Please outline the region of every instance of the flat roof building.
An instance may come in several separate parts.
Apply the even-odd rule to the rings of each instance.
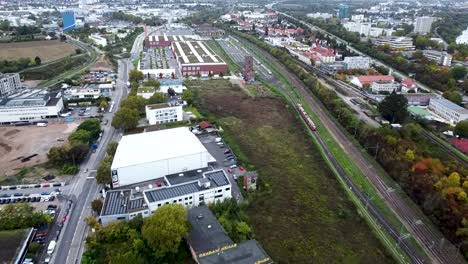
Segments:
[[[187,171],[208,167],[210,162],[216,161],[192,132],[186,127],[177,128],[157,131],[132,135],[124,136],[119,143],[111,168],[112,174],[112,187],[124,186],[146,181],[172,174]]]
[[[446,52],[443,52],[435,50],[423,50],[423,56],[430,60],[431,60],[442,66],[451,66],[452,60],[452,55]]]
[[[202,41],[178,41],[172,43],[172,48],[176,57],[178,61],[179,67],[183,75],[199,75],[218,74],[227,74],[227,65],[216,53],[211,50],[207,44]]]
[[[25,89],[2,99],[0,99],[0,123],[11,123],[25,121],[30,121],[41,120],[47,118],[57,117],[63,109],[64,107],[62,96],[60,92],[49,92],[45,89],[41,90],[37,89]]]
[[[442,98],[430,98],[428,109],[432,111],[436,114],[448,121],[451,124],[456,124],[461,121],[468,119],[468,110],[446,99]]]
[[[377,38],[374,43],[378,46],[382,46],[387,45],[393,50],[399,51],[408,50],[413,50],[416,48],[414,47],[412,38],[406,37],[388,36],[384,37]]]
[[[156,104],[146,105],[145,110],[146,114],[146,118],[151,126],[152,125],[167,123],[182,121],[183,119],[183,112],[181,104],[169,103],[162,103]]]
[[[101,212],[100,216],[100,220],[102,225],[106,225],[113,221],[120,220],[125,220],[127,221],[137,216],[137,215],[141,215],[144,217],[149,216],[150,213],[146,204],[142,196],[141,195],[137,196],[129,189],[124,189],[120,190],[113,190],[106,192],[105,198]]]
[[[211,211],[205,206],[199,206],[188,211],[188,219],[191,224],[192,228],[187,238],[190,250],[195,261],[201,264],[219,264],[223,263],[238,264],[273,263],[272,260],[255,240],[249,240],[238,244],[233,242]]]

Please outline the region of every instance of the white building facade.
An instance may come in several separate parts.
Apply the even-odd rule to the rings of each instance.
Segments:
[[[18,73],[8,73],[4,74],[0,73],[0,98],[6,96],[10,95],[16,92],[17,90],[22,88],[20,77]]]
[[[377,93],[382,92],[386,92],[390,93],[399,89],[399,84],[394,82],[373,82],[370,86],[372,92]]]
[[[422,17],[417,17],[415,23],[414,31],[415,33],[426,34],[430,32],[432,24],[436,19],[435,17],[430,17],[424,16]]]
[[[360,56],[353,56],[349,57],[345,57],[344,59],[344,63],[346,63],[346,68],[349,69],[365,69],[365,70],[369,69],[370,65],[370,60],[368,57]]]
[[[452,55],[446,52],[444,52],[433,50],[423,50],[423,56],[430,60],[431,60],[442,66],[451,66],[452,60]]]
[[[183,114],[182,105],[174,105],[170,103],[162,103],[160,104],[146,105],[145,110],[146,114],[146,118],[151,126],[152,125],[174,122],[181,121],[183,120]]]
[[[461,121],[468,119],[468,110],[450,101],[443,98],[431,98],[429,104],[428,109],[432,111],[452,124],[456,124]]]

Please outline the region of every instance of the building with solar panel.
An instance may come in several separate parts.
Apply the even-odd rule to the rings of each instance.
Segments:
[[[169,175],[153,180],[130,186],[124,189],[116,189],[106,192],[103,206],[100,217],[100,221],[102,225],[106,225],[111,222],[118,220],[129,220],[139,215],[146,217],[161,207],[167,204],[180,204],[187,208],[195,207],[200,205],[213,203],[219,201],[231,198],[231,184],[224,170],[210,170],[210,168],[207,168]]]
[[[6,124],[22,122],[31,122],[40,121],[45,119],[58,117],[64,107],[62,96],[60,92],[48,92],[47,90],[33,89],[23,89],[0,100],[0,124]]]

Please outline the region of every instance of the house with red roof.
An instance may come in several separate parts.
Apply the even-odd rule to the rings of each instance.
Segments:
[[[369,85],[376,82],[394,82],[394,77],[390,75],[371,75],[365,76],[367,75],[361,75],[363,76],[353,77],[353,79],[351,81],[353,84],[361,88],[368,84]]]
[[[401,90],[403,93],[407,93],[410,90],[415,90],[413,91],[417,92],[417,87],[416,83],[413,79],[409,78],[406,78],[401,81]]]

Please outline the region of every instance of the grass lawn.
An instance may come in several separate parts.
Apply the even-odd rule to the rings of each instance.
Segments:
[[[274,95],[262,96],[255,96],[237,87],[232,87],[227,80],[208,81],[213,84],[204,85],[197,89],[197,101],[200,111],[206,115],[215,116],[225,132],[223,136],[243,162],[254,165],[260,175],[259,186],[264,186],[252,199],[249,206],[249,217],[256,237],[276,263],[393,263],[392,259],[367,225],[366,221],[359,216],[353,204],[348,198],[316,147],[306,135],[306,130],[289,105],[279,97]]]
[[[16,60],[20,58],[29,58],[33,60],[38,55],[41,59],[42,63],[45,63],[59,59],[75,54],[75,50],[79,48],[72,44],[66,42],[62,42],[58,40],[45,40],[43,41],[30,41],[20,42],[4,43],[0,44],[0,58],[7,60]]]
[[[198,118],[203,118],[203,115],[199,112],[197,108],[193,106],[189,106],[185,108],[184,107],[184,112],[190,112]]]

